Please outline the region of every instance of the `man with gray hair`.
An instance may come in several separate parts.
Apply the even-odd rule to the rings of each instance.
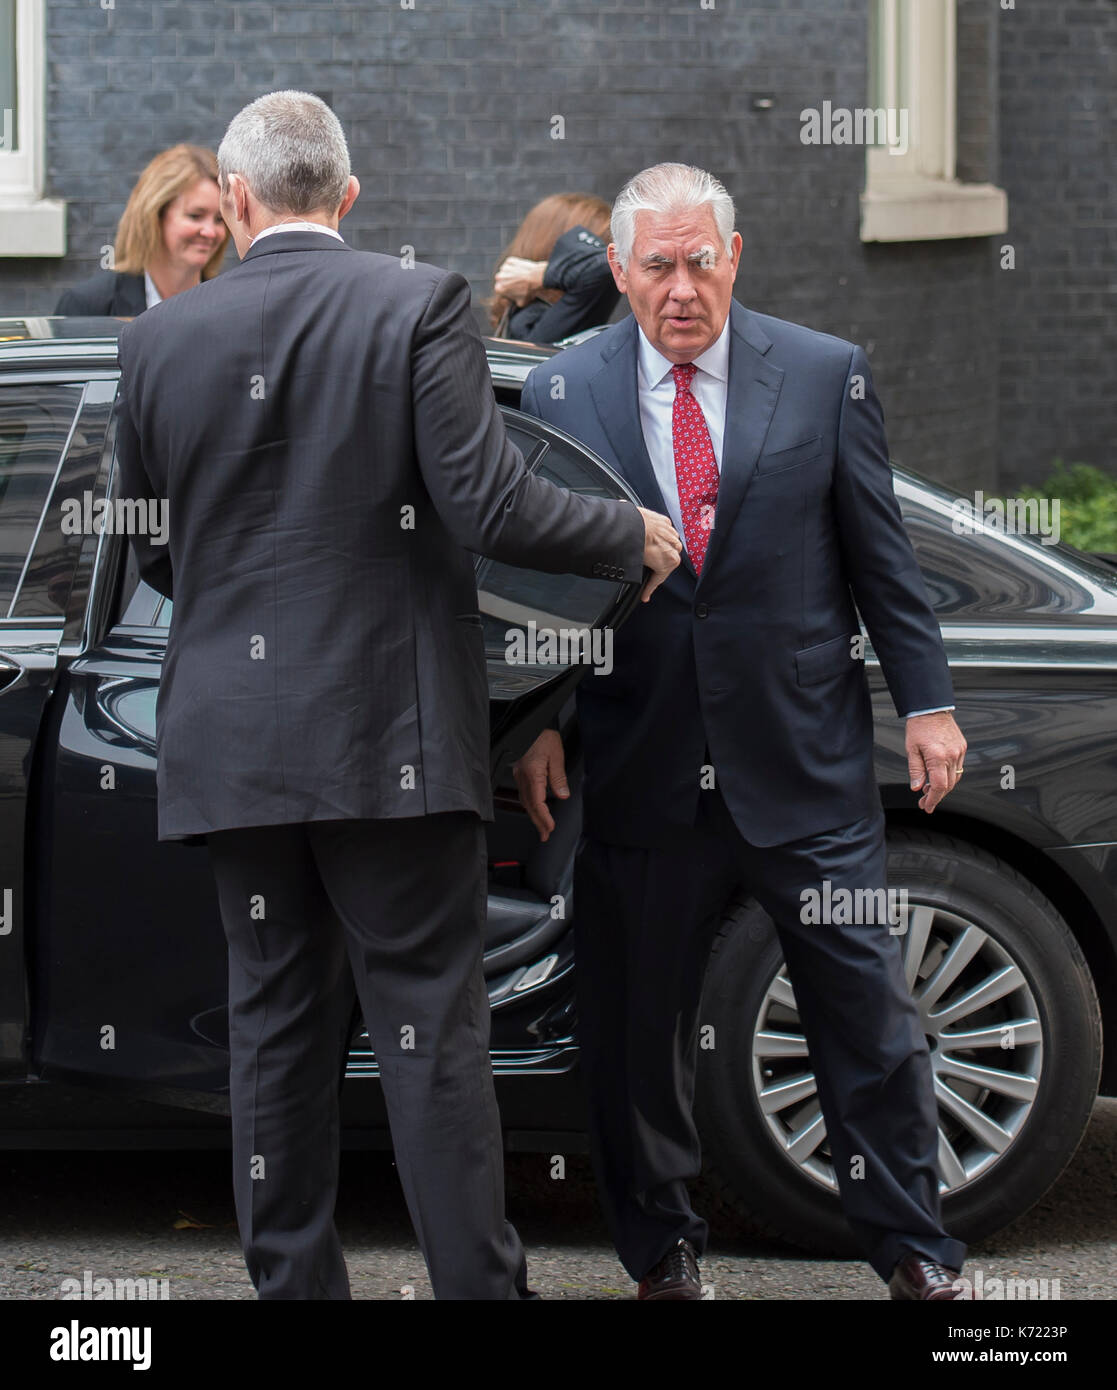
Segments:
[[[218,153],[221,207],[242,262],[222,276],[160,305],[121,331],[117,442],[122,495],[169,501],[170,545],[135,540],[142,577],[174,602],[157,712],[159,838],[207,837],[229,949],[230,1080],[235,1202],[247,1266],[261,1299],[348,1299],[349,1283],[334,1223],[339,1151],[339,1095],[356,993],[375,1052],[404,1194],[438,1299],[531,1297],[520,1239],[504,1217],[502,1145],[489,1056],[489,1006],[481,968],[486,852],[482,819],[492,819],[487,682],[472,552],[541,570],[596,575],[604,564],[632,578],[650,567],[646,596],[679,561],[672,524],[626,503],[576,497],[530,474],[503,430],[464,279],[434,267],[349,248],[337,228],[359,194],[339,120],[320,99],[302,92],[275,92],[250,103],[232,120]]]
[[[927,813],[958,783],[966,744],[950,712],[954,699],[941,636],[893,494],[883,420],[864,352],[853,344],[748,310],[732,297],[742,246],[729,193],[709,173],[681,164],[659,164],[633,177],[614,203],[609,261],[634,316],[539,366],[524,385],[523,408],[566,430],[614,466],[648,506],[668,513],[685,541],[685,562],[615,636],[613,673],[580,684],[576,706],[585,762],[584,832],[576,857],[574,888],[579,1034],[599,1188],[615,1242],[642,1299],[698,1300],[707,1225],[692,1211],[685,1182],[700,1172],[699,1142],[692,1116],[701,990],[712,937],[735,890],[750,893],[775,922],[810,1051],[822,1112],[803,1142],[828,1140],[847,1219],[895,1299],[950,1300],[965,1248],[944,1232],[939,1215],[936,1118],[927,1047],[888,920],[808,922],[804,901],[887,902],[884,820],[874,772],[872,718],[857,611],[863,616],[905,730],[911,784]],[[554,829],[545,794],[567,795],[560,732],[547,729],[516,768],[521,799],[544,839]]]

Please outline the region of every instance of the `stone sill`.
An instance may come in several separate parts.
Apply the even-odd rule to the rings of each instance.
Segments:
[[[908,176],[878,181],[862,194],[860,238],[863,242],[896,242],[994,235],[1008,231],[1007,194],[992,184],[968,184]]]
[[[66,204],[62,200],[22,198],[0,195],[0,257],[63,257],[66,253]]]

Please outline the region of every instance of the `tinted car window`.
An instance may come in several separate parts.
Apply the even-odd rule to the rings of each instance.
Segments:
[[[89,381],[84,388],[80,413],[74,423],[20,588],[12,607],[12,617],[68,616],[66,638],[76,637],[85,605],[94,555],[100,539],[101,503],[107,482],[109,457],[104,447],[116,388],[112,381]]]
[[[533,623],[537,633],[593,629],[612,622],[626,585],[616,580],[537,572],[482,558],[477,563],[478,602],[483,626],[491,696],[495,699],[513,699],[540,682],[568,670],[575,648],[567,647],[556,652],[556,659],[527,639]],[[586,456],[581,446],[570,442],[538,421],[504,412],[508,435],[524,457],[527,467],[549,481],[581,495],[615,499],[625,496],[603,467]],[[525,633],[524,649],[529,659],[509,664],[511,632]],[[627,576],[628,580],[639,581],[643,574]]]
[[[496,699],[511,699],[569,668],[569,661],[533,661],[511,666],[507,660],[510,629],[527,630],[528,623],[554,630],[592,628],[613,620],[626,585],[616,580],[537,572],[479,557],[476,565],[479,605],[483,626],[491,696]],[[626,495],[601,466],[586,457],[580,445],[570,443],[538,421],[504,411],[506,430],[530,469],[550,481],[582,495],[616,499]],[[155,618],[156,627],[168,628],[173,604],[165,599]],[[639,582],[642,573],[628,577]]]
[[[62,457],[82,395],[82,386],[66,384],[0,384],[0,618],[11,615],[16,592]]]
[[[1027,622],[1039,615],[1084,613],[1094,605],[1093,588],[1113,588],[1113,575],[1091,565],[1087,558],[1063,545],[1044,545],[1037,537],[1005,536],[992,529],[965,530],[956,535],[951,507],[956,496],[912,475],[898,474],[897,499],[934,607],[939,620],[996,619],[1008,622]]]

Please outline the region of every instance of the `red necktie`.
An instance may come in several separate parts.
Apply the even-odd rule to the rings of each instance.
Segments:
[[[671,367],[676,386],[672,415],[672,435],[677,484],[685,547],[696,574],[701,574],[710,535],[713,526],[719,481],[719,473],[706,421],[700,405],[689,388],[697,367],[692,362]]]

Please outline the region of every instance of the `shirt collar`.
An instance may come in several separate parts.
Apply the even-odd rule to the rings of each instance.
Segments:
[[[331,236],[340,241],[344,240],[337,231],[317,222],[299,221],[275,224],[264,228],[253,237],[250,247],[262,238],[274,233],[289,231],[317,231]]]
[[[145,270],[144,274],[145,286],[145,295],[146,305],[149,309],[162,301],[162,297],[149,273]]]
[[[638,324],[638,361],[639,383],[642,389],[655,389],[670,375],[673,364],[652,346]],[[722,331],[713,344],[693,360],[696,366],[719,381],[728,382],[729,335],[730,315],[727,315]]]

